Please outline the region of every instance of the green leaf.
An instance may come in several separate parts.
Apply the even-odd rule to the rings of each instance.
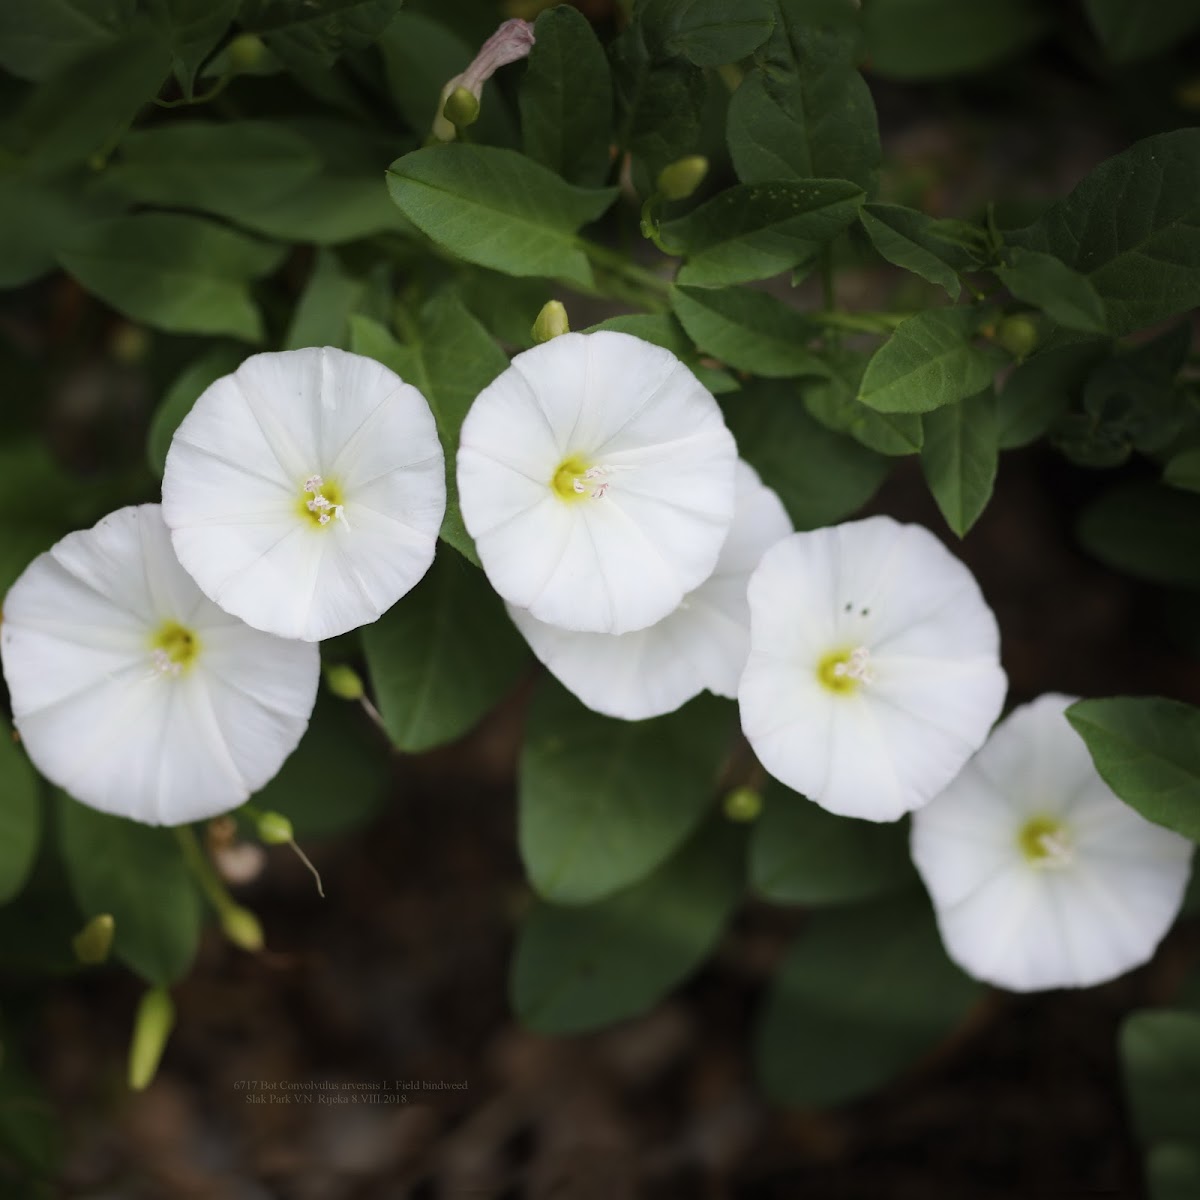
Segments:
[[[1099,39],[1112,62],[1125,63],[1148,57],[1171,47],[1200,25],[1200,9],[1193,0],[1160,0],[1150,9],[1137,0],[1085,0],[1085,9]]]
[[[53,183],[12,173],[0,173],[0,288],[15,288],[31,282],[55,268],[57,249],[69,240],[79,225],[103,213],[94,211],[95,202],[81,197],[73,182],[59,181]]]
[[[525,154],[571,183],[596,188],[604,183],[611,167],[609,149],[613,136],[613,88],[606,56],[588,20],[575,9],[562,4],[540,14],[535,24],[535,43],[520,84],[519,101]]]
[[[1120,1050],[1132,1115],[1139,1140],[1146,1144],[1162,1141],[1180,1141],[1200,1149],[1200,1014],[1182,1011],[1162,1010],[1145,1010],[1129,1014],[1120,1030]]]
[[[149,0],[148,8],[160,25],[171,49],[172,65],[184,97],[193,97],[196,75],[228,28],[238,7],[238,0]]]
[[[1166,464],[1163,477],[1164,482],[1174,487],[1194,492],[1200,492],[1200,447],[1194,447],[1174,455]]]
[[[1078,522],[1078,538],[1087,551],[1112,568],[1150,582],[1200,589],[1200,497],[1150,483],[1135,483],[1112,489],[1086,508]]]
[[[277,775],[252,799],[259,810],[280,812],[292,822],[297,838],[324,837],[361,828],[382,809],[393,784],[392,768],[383,741],[357,705],[332,697],[322,689],[308,729]]]
[[[828,374],[825,364],[807,345],[819,331],[798,311],[763,292],[740,288],[716,289],[673,287],[670,294],[672,308],[687,333],[700,349],[735,368],[767,377],[784,377]]]
[[[233,372],[246,356],[243,348],[229,345],[217,345],[187,366],[171,385],[154,415],[147,438],[147,458],[151,468],[157,477],[161,478],[170,444],[175,432],[202,392],[218,379]]]
[[[1150,136],[1095,168],[1068,197],[1054,204],[1035,225],[1008,236],[1011,242],[1051,254],[1087,277],[1107,307],[1109,331],[1119,337],[1200,305],[1200,127]]]
[[[940,511],[955,534],[961,538],[971,529],[991,498],[998,465],[998,447],[994,393],[988,389],[976,395],[923,416],[924,444],[921,454],[922,471]]]
[[[681,284],[715,287],[769,277],[791,269],[812,256],[819,247],[851,224],[865,195],[860,188],[848,181],[815,179],[761,184],[741,184],[722,192],[683,217],[661,224],[660,234],[673,252],[688,255],[676,281]]]
[[[624,722],[592,713],[554,682],[546,680],[539,690],[529,716],[519,772],[519,839],[521,854],[531,885],[545,899],[562,904],[585,904],[603,898],[643,878],[678,848],[709,810],[732,728],[729,704],[705,694],[673,713],[646,721]]]
[[[417,12],[401,11],[390,22],[379,39],[378,46],[384,61],[387,87],[396,108],[414,134],[423,142],[429,135],[437,112],[443,87],[449,80],[465,71],[475,56],[476,48],[437,20]],[[493,80],[483,85],[479,118],[471,128],[472,140],[493,144],[511,145],[515,139],[515,129],[505,100]]]
[[[974,269],[984,260],[983,231],[962,222],[937,220],[897,204],[866,204],[859,212],[860,221],[878,253],[888,261],[946,289],[951,298],[957,300],[961,290],[959,272]]]
[[[317,5],[308,0],[241,0],[238,15],[239,22],[244,28],[262,34],[269,48],[285,62],[305,70],[326,71],[347,51],[364,49],[375,42],[400,9],[403,0],[323,0]]]
[[[915,880],[908,848],[907,831],[901,823],[882,824],[835,816],[804,797],[772,782],[766,791],[764,812],[751,831],[749,870],[752,888],[765,899],[779,904],[836,905],[865,900],[906,887]]]
[[[83,228],[59,256],[60,264],[85,288],[130,318],[169,332],[227,335],[246,341],[261,341],[264,332],[259,311],[249,296],[248,283],[273,271],[282,259],[283,249],[247,238],[215,223],[181,214],[147,213],[94,223]]]
[[[978,71],[1017,53],[1039,38],[1049,26],[1049,14],[1037,0],[992,0],[984,5],[967,5],[958,0],[872,0],[864,6],[864,26],[871,71],[900,80],[932,79]]]
[[[928,412],[980,392],[992,382],[993,376],[1006,357],[996,346],[978,346],[973,342],[980,316],[969,308],[940,308],[918,313],[898,326],[890,339],[874,354],[864,373],[858,399],[879,412]]]
[[[240,222],[247,216],[253,225],[254,214],[285,199],[319,173],[320,159],[309,143],[298,134],[276,122],[251,120],[223,123],[196,120],[162,125],[129,133],[120,144],[119,157],[103,172],[102,183],[127,199],[146,204],[197,209]]]
[[[775,31],[757,56],[760,66],[747,72],[731,99],[726,122],[726,138],[738,177],[743,183],[763,183],[783,179],[836,178],[854,181],[866,191],[873,191],[881,154],[875,109],[869,88],[855,68],[858,46],[856,15],[848,4],[813,3],[809,0],[777,0]]]
[[[520,930],[510,980],[511,1002],[520,1021],[528,1028],[544,1034],[569,1034],[602,1027],[644,1012],[694,970],[715,945],[742,894],[741,841],[727,826],[715,825],[697,835],[676,856],[645,880],[599,903],[576,908],[537,903]]]
[[[504,606],[479,571],[449,549],[442,549],[422,581],[374,624],[363,630],[363,643],[376,700],[389,736],[398,748],[411,754],[453,741],[467,732],[508,692],[529,662],[525,646],[506,615]]]
[[[764,483],[776,490],[798,530],[808,530],[839,522],[861,507],[874,493],[890,470],[890,463],[853,440],[826,429],[807,413],[793,384],[753,380],[741,392],[722,402],[727,424],[737,440],[740,453],[758,471]]]
[[[330,346],[345,348],[349,339],[349,320],[363,300],[366,288],[364,281],[347,273],[335,253],[327,249],[321,249],[316,254],[311,275],[294,311],[282,348],[286,350],[312,346]]]
[[[959,1023],[981,990],[946,959],[927,900],[914,897],[814,914],[775,977],[756,1031],[755,1056],[758,1074],[769,1095],[784,1103],[822,1107],[842,1103],[879,1087],[923,1055]]]
[[[824,360],[828,371],[828,377],[807,383],[803,389],[804,404],[809,413],[828,429],[849,435],[863,445],[883,455],[904,456],[921,451],[924,437],[921,415],[914,413],[878,413],[857,399],[862,377],[869,356],[853,351],[828,352]]]
[[[587,332],[606,330],[626,333],[669,350],[681,359],[694,351],[691,342],[681,323],[669,313],[631,313],[608,318],[588,328]]]
[[[1038,307],[1054,320],[1067,328],[1086,332],[1103,333],[1107,326],[1104,304],[1088,277],[1072,269],[1052,255],[1024,249],[1018,246],[1008,250],[1006,264],[993,268],[996,276],[1016,298]]]
[[[115,918],[114,950],[118,956],[150,984],[166,986],[186,974],[197,948],[201,924],[201,908],[198,894],[172,832],[95,811],[60,794],[57,813],[60,847],[76,900],[85,918],[107,911]]]
[[[1200,1193],[1200,1150],[1191,1145],[1164,1142],[1150,1148],[1147,1158],[1146,1169],[1149,1200],[1194,1200]]]
[[[1117,698],[1078,701],[1067,710],[1067,719],[1085,742],[1101,777],[1121,799],[1148,819],[1200,842],[1200,709],[1175,701],[1157,697]]]
[[[771,34],[774,24],[772,0],[741,0],[734,8],[725,0],[646,0],[639,10],[639,17],[648,42],[662,55],[682,57],[699,67],[714,67],[736,62],[756,50]]]
[[[7,903],[23,888],[36,858],[40,839],[41,815],[37,778],[26,756],[16,745],[11,728],[0,718],[0,904]]]
[[[518,276],[547,275],[588,287],[592,284],[591,268],[575,233],[580,226],[598,218],[612,204],[617,189],[591,190],[574,187],[541,166],[510,150],[454,143],[427,147],[395,160],[388,169],[388,186],[393,200],[408,219],[437,244],[463,260]]]
[[[997,428],[999,449],[1013,449],[1029,444],[1045,434],[1071,404],[1072,398],[1080,392],[1091,370],[1108,352],[1109,342],[1092,339],[1047,349],[1019,364],[1004,381],[997,400]]]
[[[0,7],[0,67],[20,78],[39,81],[58,73],[76,59],[112,44],[125,33],[135,17],[137,0],[6,0]]]
[[[463,525],[457,498],[455,462],[461,424],[476,396],[507,367],[509,360],[452,291],[437,294],[416,315],[400,310],[405,321],[406,341],[402,346],[376,322],[358,315],[351,318],[351,350],[376,358],[420,390],[433,410],[445,456],[447,473],[447,510],[440,536],[471,561],[479,565],[474,546]]]

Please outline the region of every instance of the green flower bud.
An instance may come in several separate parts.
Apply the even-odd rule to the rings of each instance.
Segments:
[[[1017,358],[1023,361],[1036,347],[1040,339],[1039,331],[1036,322],[1027,314],[1016,314],[1002,318],[995,334],[995,340]]]
[[[165,988],[151,988],[143,994],[135,1018],[128,1063],[128,1083],[131,1090],[142,1091],[153,1081],[166,1044],[174,1024],[174,1005]]]
[[[267,52],[265,44],[260,37],[252,33],[242,33],[233,39],[227,49],[229,60],[234,72],[238,74],[251,72],[262,63]]]
[[[362,679],[353,668],[345,664],[331,664],[324,667],[325,686],[338,698],[349,701],[360,701],[366,692]]]
[[[686,199],[693,194],[706,176],[708,168],[708,159],[699,155],[692,155],[680,159],[664,167],[658,176],[657,189],[665,199],[673,201]]]
[[[567,312],[563,304],[557,300],[550,300],[541,309],[531,329],[534,341],[539,344],[547,342],[555,337],[570,331]]]
[[[749,787],[740,787],[733,790],[726,795],[723,802],[723,812],[729,820],[740,823],[749,823],[755,821],[761,814],[763,803],[760,793]]]
[[[480,101],[467,87],[458,86],[450,93],[442,108],[442,115],[457,129],[462,129],[476,122],[480,113]]]
[[[285,816],[277,812],[270,811],[259,814],[256,819],[257,833],[261,841],[269,845],[279,845],[288,844],[294,841],[294,831],[291,821]]]
[[[115,931],[115,921],[111,914],[105,913],[92,917],[72,940],[72,947],[78,960],[87,965],[97,965],[103,963],[110,953]]]
[[[260,922],[252,911],[236,905],[231,905],[220,912],[219,917],[222,930],[227,938],[242,949],[252,952],[256,952],[262,949],[264,944],[264,935]]]

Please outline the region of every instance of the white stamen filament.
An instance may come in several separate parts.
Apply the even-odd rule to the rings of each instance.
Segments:
[[[1073,862],[1075,855],[1074,848],[1063,830],[1042,833],[1037,839],[1038,844],[1045,854],[1036,860],[1034,865],[1040,868],[1060,868],[1068,866]]]
[[[157,648],[152,651],[152,660],[155,672],[160,675],[164,675],[177,678],[181,673],[182,667],[180,663],[173,660],[169,654],[163,648]]]
[[[833,674],[838,677],[850,678],[863,683],[869,683],[873,681],[874,675],[869,665],[869,650],[863,646],[859,646],[852,651],[847,661],[836,663],[833,667]]]
[[[327,525],[331,518],[344,520],[343,514],[344,510],[343,506],[334,504],[321,494],[321,490],[324,485],[324,481],[320,475],[312,475],[305,482],[305,492],[314,496],[306,504],[307,510],[317,515],[319,525]]]
[[[611,485],[609,481],[593,482],[603,476],[632,468],[625,466],[609,466],[601,465],[588,468],[581,477],[574,477],[572,484],[573,489],[577,495],[587,495],[593,499],[602,499]]]

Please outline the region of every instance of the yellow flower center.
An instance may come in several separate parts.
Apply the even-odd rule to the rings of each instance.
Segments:
[[[200,652],[200,642],[195,632],[172,620],[163,622],[151,636],[150,643],[151,652],[155,667],[162,674],[176,676],[183,674],[193,665]]]
[[[593,491],[589,481],[584,480],[592,466],[580,455],[574,454],[561,461],[552,478],[551,485],[554,491],[561,500],[571,503],[588,499]]]
[[[816,673],[818,679],[825,688],[837,694],[853,694],[862,683],[870,682],[873,678],[869,663],[869,653],[865,646],[832,649],[818,661]]]
[[[1056,868],[1066,866],[1073,860],[1074,852],[1067,830],[1062,822],[1046,816],[1034,816],[1023,825],[1017,834],[1017,842],[1022,854],[1031,865],[1041,868]]]
[[[297,502],[297,508],[300,514],[317,527],[328,527],[336,521],[344,520],[344,503],[343,494],[337,482],[314,474],[304,482],[303,490]]]

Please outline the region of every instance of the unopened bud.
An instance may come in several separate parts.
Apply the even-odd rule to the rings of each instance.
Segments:
[[[338,698],[349,701],[360,701],[365,693],[365,687],[359,674],[347,664],[331,664],[324,667],[324,674],[326,685],[331,693]]]
[[[459,86],[450,93],[442,108],[442,114],[447,121],[457,129],[462,129],[476,122],[480,113],[480,101],[467,87]]]
[[[261,925],[254,913],[247,909],[233,904],[220,913],[220,924],[225,935],[229,940],[242,949],[252,952],[260,951],[264,944],[264,937]]]
[[[72,938],[72,946],[77,959],[82,963],[88,965],[97,965],[106,961],[111,949],[115,931],[115,922],[112,914],[104,913],[94,917]]]
[[[151,339],[146,330],[131,324],[121,324],[111,338],[110,347],[113,358],[119,363],[127,365],[136,365],[144,361],[151,347]]]
[[[557,300],[550,300],[541,309],[532,327],[531,333],[535,342],[539,344],[547,342],[553,338],[570,331],[567,312],[563,304]]]
[[[1029,316],[1021,314],[1004,317],[1000,322],[995,333],[995,340],[1019,360],[1026,358],[1036,347],[1039,341],[1039,333],[1037,325]]]
[[[272,811],[260,813],[256,819],[257,833],[261,841],[269,845],[279,845],[288,844],[294,841],[294,830],[291,822],[285,815]]]
[[[692,155],[680,159],[664,167],[657,178],[657,190],[666,199],[672,201],[682,200],[691,196],[699,186],[707,174],[709,160],[699,155]]]
[[[153,1080],[174,1023],[174,1006],[165,988],[151,988],[143,994],[135,1018],[128,1063],[128,1084],[131,1089],[137,1091],[145,1089]]]
[[[229,60],[234,73],[239,74],[250,72],[263,63],[267,53],[265,44],[260,37],[252,33],[241,33],[230,42],[228,49]]]
[[[729,820],[740,823],[749,823],[755,821],[761,814],[763,803],[760,793],[749,787],[739,787],[726,794],[723,804],[724,814]]]

